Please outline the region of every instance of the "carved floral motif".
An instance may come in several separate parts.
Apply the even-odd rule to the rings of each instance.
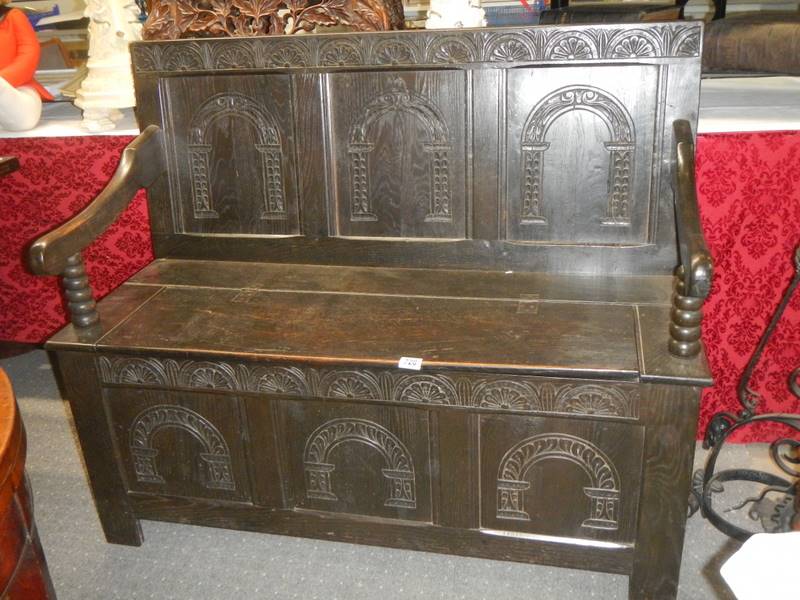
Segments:
[[[286,37],[187,40],[169,45],[139,43],[131,45],[135,69],[141,72],[180,70],[246,69],[270,67],[388,65],[487,62],[600,61],[622,61],[640,58],[678,58],[699,56],[700,38],[700,25],[686,22],[643,26],[631,31],[629,26],[579,27],[544,27],[499,34],[492,29],[454,32],[418,31],[359,35],[357,44],[351,40],[337,40],[328,36],[301,36],[292,38],[288,51]],[[217,58],[235,44],[236,49],[223,60]],[[149,39],[169,39],[156,36]]]
[[[344,25],[360,31],[373,31],[403,28],[403,9],[399,0],[243,0],[155,0],[151,5],[143,33],[144,39],[157,40],[172,40],[189,37],[214,37],[255,36],[309,32],[320,26]]]
[[[504,375],[491,376],[428,374],[411,374],[394,371],[379,371],[367,369],[323,369],[254,365],[239,363],[105,356],[98,358],[99,372],[104,383],[142,387],[195,388],[308,397],[348,399],[363,401],[388,401],[407,404],[425,404],[445,406],[466,406],[478,409],[585,415],[633,419],[638,418],[639,394],[635,385],[574,381],[522,376],[511,379]]]

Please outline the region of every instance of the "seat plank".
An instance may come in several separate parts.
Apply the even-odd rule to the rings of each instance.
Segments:
[[[633,306],[519,301],[508,299],[434,298],[348,293],[335,294],[286,291],[238,290],[223,288],[167,287],[128,319],[98,341],[97,349],[131,352],[148,351],[227,355],[322,364],[396,365],[401,356],[421,357],[430,367],[580,375],[634,380],[639,374]]]
[[[237,289],[280,290],[413,296],[516,299],[536,297],[541,300],[555,301],[669,305],[672,288],[672,276],[593,276],[505,271],[388,268],[245,262],[161,259],[155,261],[131,279],[131,283],[161,286],[188,286]]]

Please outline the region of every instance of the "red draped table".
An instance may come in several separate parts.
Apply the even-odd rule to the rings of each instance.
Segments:
[[[791,256],[800,239],[800,131],[781,132],[705,134],[698,137],[697,178],[701,212],[706,238],[715,261],[715,282],[705,310],[704,339],[715,384],[703,394],[699,435],[712,414],[721,410],[737,411],[736,384],[793,272]],[[0,155],[17,155],[22,169],[0,181],[0,340],[41,343],[67,321],[55,278],[32,277],[23,265],[23,251],[29,242],[77,212],[91,200],[112,175],[123,147],[131,140],[130,136],[68,137],[0,139]],[[87,268],[97,295],[100,299],[153,259],[145,197],[141,193],[115,224],[85,252]],[[764,396],[759,411],[799,412],[800,402],[789,393],[787,383],[790,372],[800,365],[800,293],[792,302],[765,353],[752,381],[754,390]],[[774,435],[751,427],[738,441],[772,440]]]

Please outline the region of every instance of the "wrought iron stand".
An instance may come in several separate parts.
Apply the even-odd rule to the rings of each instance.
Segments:
[[[749,469],[738,469],[726,470],[715,473],[716,462],[724,443],[735,431],[755,423],[770,422],[783,424],[800,433],[800,414],[773,413],[758,415],[756,411],[760,395],[750,388],[750,380],[765,348],[800,282],[800,246],[797,247],[794,258],[795,274],[747,366],[738,386],[737,395],[743,409],[738,415],[731,412],[720,412],[713,416],[706,430],[703,446],[711,451],[707,459],[706,468],[695,473],[690,501],[690,515],[699,510],[718,530],[735,539],[744,541],[755,533],[732,523],[713,507],[713,496],[724,491],[723,483],[741,481],[760,483],[766,486],[757,497],[749,498],[733,509],[742,508],[748,504],[753,504],[747,513],[754,520],[760,520],[764,531],[772,533],[787,531],[800,526],[798,499],[800,492],[800,441],[788,438],[777,439],[770,446],[771,457],[778,467],[792,479],[786,479],[775,474]],[[800,367],[790,375],[789,385],[793,394],[800,397]]]

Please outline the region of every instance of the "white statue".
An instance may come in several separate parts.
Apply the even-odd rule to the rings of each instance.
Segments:
[[[138,18],[140,12],[135,0],[87,0],[85,15],[90,18],[89,31],[89,57],[87,65],[89,73],[77,93],[75,105],[83,109],[83,126],[90,131],[101,131],[113,129],[116,121],[123,116],[119,109],[135,106],[135,100],[129,48],[129,43],[141,39],[142,26]]]
[[[480,6],[480,0],[430,0],[430,6],[426,23],[426,29],[478,27],[486,26],[485,12]]]

